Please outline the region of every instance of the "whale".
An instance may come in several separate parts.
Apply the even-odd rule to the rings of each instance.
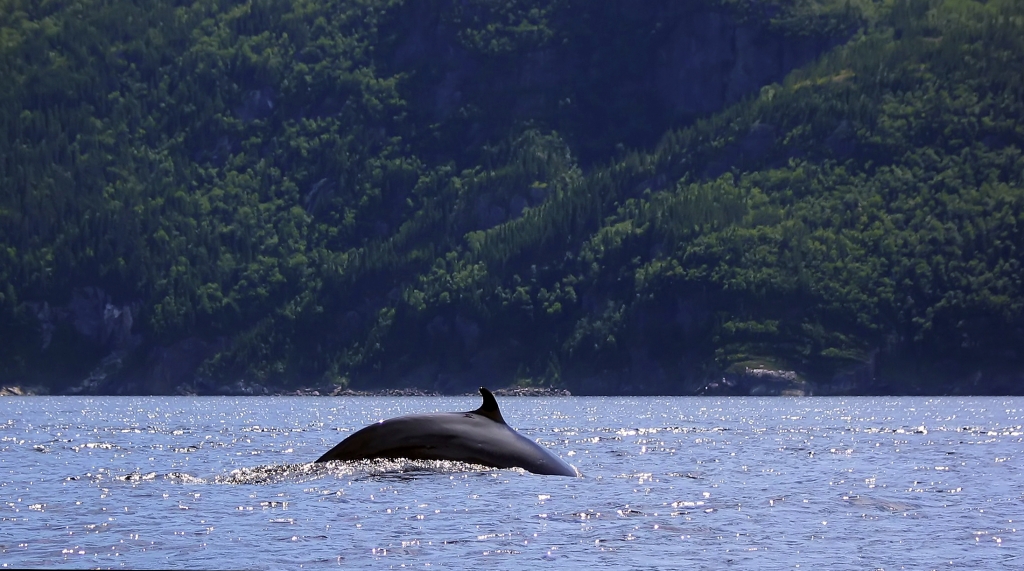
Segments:
[[[373,459],[447,460],[477,464],[500,469],[519,468],[535,474],[567,476],[578,476],[576,469],[544,447],[518,433],[504,421],[494,395],[482,386],[479,390],[483,400],[481,406],[474,411],[407,415],[384,420],[365,427],[350,435],[317,459],[316,463]]]

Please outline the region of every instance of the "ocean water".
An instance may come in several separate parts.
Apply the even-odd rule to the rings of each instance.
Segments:
[[[0,399],[0,567],[149,568],[364,568],[541,569],[546,568],[693,569],[1024,569],[1024,427],[1024,398],[498,398],[505,420],[526,436],[538,441],[581,471],[577,479],[444,462],[372,461],[313,465],[312,461],[347,435],[369,423],[403,414],[476,409],[480,398],[262,397],[18,397]]]

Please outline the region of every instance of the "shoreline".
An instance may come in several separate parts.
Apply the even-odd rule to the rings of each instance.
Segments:
[[[271,393],[267,396],[309,396],[382,397],[429,397],[452,396],[466,396],[479,397],[479,392],[469,392],[457,394],[445,394],[437,391],[413,388],[397,389],[367,390],[339,389],[328,390],[322,389],[301,389]],[[493,395],[501,397],[556,397],[572,396],[571,392],[565,389],[543,388],[506,387],[493,390]]]
[[[456,394],[445,394],[437,391],[414,388],[370,390],[356,390],[345,388],[320,387],[322,388],[306,388],[284,391],[241,391],[237,392],[231,391],[201,394],[187,391],[180,391],[176,394],[167,396],[251,396],[344,397],[405,397],[480,396],[476,391]],[[570,391],[563,389],[528,387],[506,387],[493,390],[494,396],[507,397],[561,397],[572,396]],[[15,396],[164,396],[166,395],[113,395],[74,393],[53,395],[43,387],[15,386],[0,386],[0,397]]]
[[[260,386],[232,390],[200,393],[181,389],[171,395],[145,394],[115,394],[80,392],[51,393],[45,386],[0,385],[0,397],[63,396],[84,396],[93,397],[116,396],[180,396],[225,397],[236,396],[354,397],[479,397],[478,392],[447,393],[431,390],[415,388],[368,390],[358,390],[335,387],[309,387],[291,390],[280,390],[272,391]],[[659,397],[680,397],[691,396],[715,398],[752,396],[757,397],[768,397],[772,396],[793,398],[822,396],[829,397],[1016,397],[1021,394],[967,393],[901,393],[802,394],[787,392],[754,395],[710,393],[706,392],[694,394],[631,395],[627,394],[615,395],[574,395],[567,389],[516,386],[491,389],[496,397],[558,397],[581,396],[608,396],[625,397],[636,396]]]

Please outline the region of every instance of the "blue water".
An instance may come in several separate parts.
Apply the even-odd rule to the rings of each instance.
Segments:
[[[558,454],[582,473],[580,478],[545,476],[452,463],[399,461],[320,465],[309,463],[354,430],[378,420],[408,413],[468,410],[479,406],[479,398],[176,397],[162,398],[11,397],[0,400],[0,566],[171,568],[438,568],[539,569],[543,568],[714,569],[1021,569],[1024,565],[1021,523],[1024,518],[1024,398],[498,398],[506,422]]]

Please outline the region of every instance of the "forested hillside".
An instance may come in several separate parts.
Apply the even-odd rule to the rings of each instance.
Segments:
[[[1024,393],[1024,4],[1011,0],[313,0],[0,0],[0,384],[37,385],[54,392],[153,393],[277,390],[301,386],[410,387],[453,392],[514,384],[563,387],[579,394],[805,393]]]

